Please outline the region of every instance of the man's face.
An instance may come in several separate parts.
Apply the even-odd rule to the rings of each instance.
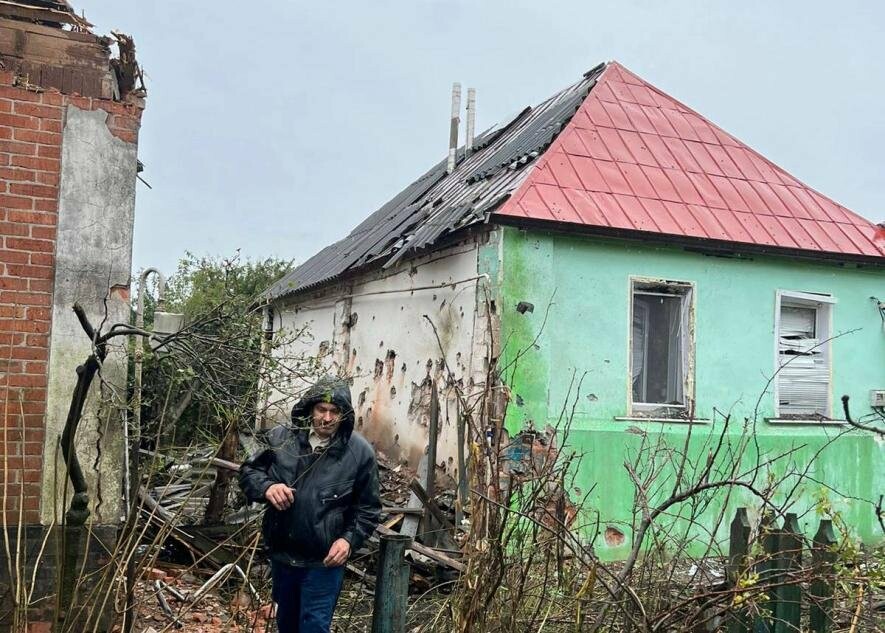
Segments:
[[[312,422],[313,430],[322,438],[327,438],[333,436],[337,430],[340,423],[341,412],[338,406],[331,403],[321,402],[314,405],[312,412]]]

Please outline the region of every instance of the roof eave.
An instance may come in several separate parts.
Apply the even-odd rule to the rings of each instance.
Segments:
[[[797,258],[819,262],[864,264],[878,268],[885,268],[885,256],[879,257],[797,249],[765,245],[744,243],[706,238],[696,238],[678,235],[561,222],[554,220],[532,219],[506,215],[493,215],[489,223],[505,226],[587,237],[600,237],[644,242],[678,247],[706,254],[719,256],[752,255],[762,255]]]
[[[266,294],[259,300],[260,305],[291,304],[304,297],[328,290],[332,286],[358,282],[368,275],[387,269],[388,258],[378,258],[355,268],[348,269],[334,277],[315,283],[296,288],[292,288],[283,293],[271,296]],[[438,241],[421,249],[410,249],[404,257],[396,262],[400,265],[405,265],[432,252],[448,248],[474,235],[483,233],[488,230],[488,223],[478,222],[458,228]]]

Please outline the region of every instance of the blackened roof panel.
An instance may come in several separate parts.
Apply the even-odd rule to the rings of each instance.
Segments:
[[[436,241],[455,230],[484,221],[488,212],[503,201],[520,185],[529,169],[576,112],[604,68],[601,64],[589,72],[577,83],[561,91],[534,108],[526,108],[511,120],[491,128],[476,138],[473,152],[468,156],[463,147],[458,151],[455,171],[447,175],[445,159],[437,164],[358,225],[348,236],[327,247],[288,273],[265,292],[265,299],[275,299],[314,288],[337,278],[345,273],[380,260],[389,266],[410,252],[432,246]]]

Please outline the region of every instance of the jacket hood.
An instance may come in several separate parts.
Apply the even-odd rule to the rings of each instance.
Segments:
[[[309,389],[292,409],[292,425],[299,430],[309,429],[311,425],[311,415],[314,405],[321,402],[331,403],[337,406],[341,411],[341,420],[336,434],[345,444],[349,439],[354,429],[354,413],[350,388],[347,382],[341,379],[332,377],[324,377],[319,380]]]

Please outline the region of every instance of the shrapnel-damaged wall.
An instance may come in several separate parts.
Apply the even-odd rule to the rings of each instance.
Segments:
[[[630,277],[659,278],[695,284],[695,418],[707,421],[692,428],[692,459],[702,464],[708,453],[703,441],[723,429],[722,411],[732,415],[728,435],[732,440],[741,434],[745,417],[752,418],[758,402],[756,429],[759,449],[769,456],[795,451],[790,462],[808,468],[811,478],[797,489],[797,506],[807,534],[815,527],[813,507],[823,493],[857,534],[870,542],[881,538],[873,506],[885,484],[885,443],[860,430],[838,437],[847,427],[816,424],[773,424],[768,421],[775,413],[774,396],[767,380],[775,370],[775,301],[777,290],[830,293],[837,301],[833,309],[833,329],[832,354],[832,419],[842,419],[840,396],[849,394],[855,416],[870,414],[869,391],[885,387],[885,331],[871,295],[883,296],[885,269],[756,255],[737,258],[712,257],[674,247],[506,228],[503,240],[502,337],[509,342],[504,357],[529,349],[518,368],[505,376],[513,391],[507,414],[508,429],[514,434],[529,425],[539,429],[556,424],[564,403],[575,403],[568,444],[583,455],[575,485],[588,494],[587,507],[599,513],[603,528],[625,533],[626,538],[597,543],[601,556],[621,558],[629,547],[635,492],[623,462],[638,449],[642,438],[630,429],[637,426],[653,437],[663,436],[673,446],[683,447],[689,426],[683,422],[627,421],[629,393]],[[703,517],[710,530],[718,510],[728,500],[728,518],[737,506],[756,507],[759,503],[744,491],[733,491],[728,499],[723,493]],[[534,312],[521,314],[513,308],[521,301],[534,303]],[[579,398],[570,387],[573,375],[584,376]],[[757,455],[748,453],[743,464],[751,468]],[[718,536],[727,539],[727,522]],[[833,443],[816,453],[834,437]]]
[[[387,271],[366,272],[348,282],[274,306],[277,337],[306,328],[308,335],[299,339],[295,345],[279,350],[281,356],[325,353],[324,371],[351,378],[357,429],[390,458],[417,466],[427,445],[432,384],[436,383],[440,401],[440,431],[437,456],[438,472],[456,476],[456,418],[458,407],[453,385],[448,382],[446,366],[454,373],[454,383],[468,393],[482,388],[488,364],[490,334],[485,289],[488,277],[480,254],[499,238],[497,231],[483,231],[429,255],[408,260]],[[274,422],[284,422],[293,403],[278,392],[270,397],[278,403]]]

